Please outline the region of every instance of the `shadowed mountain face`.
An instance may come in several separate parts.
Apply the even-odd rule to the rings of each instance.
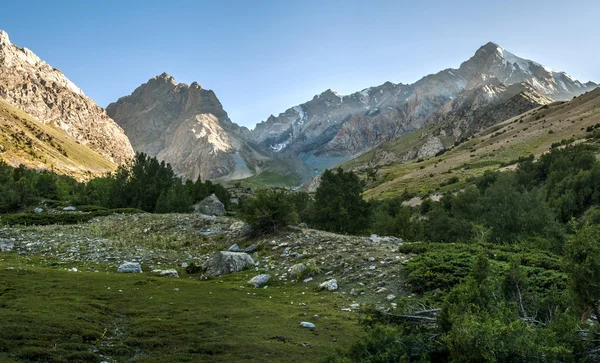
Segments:
[[[226,180],[246,178],[258,174],[262,171],[276,169],[283,173],[296,173],[293,167],[287,168],[284,161],[275,159],[269,150],[247,140],[248,129],[239,126],[231,121],[213,91],[203,89],[196,81],[190,85],[176,82],[170,75],[163,73],[137,88],[131,95],[122,98],[107,107],[107,112],[125,131],[136,151],[143,152],[169,163],[177,173],[187,179],[222,179]]]
[[[11,43],[8,36],[4,31],[0,31],[0,98],[37,119],[44,124],[61,129],[78,143],[85,145],[111,162],[122,163],[133,157],[133,150],[122,129],[108,116],[104,110],[88,97],[58,70],[52,67],[43,61],[27,48],[19,48]]]
[[[493,117],[480,118],[489,108],[524,93],[512,102],[519,105],[519,112],[553,101],[571,98],[597,86],[591,82],[585,84],[573,79],[564,72],[556,72],[535,62],[521,58],[503,49],[495,43],[488,43],[477,50],[476,54],[457,69],[448,69],[425,77],[411,85],[387,83],[345,96],[340,95],[329,89],[307,102],[291,108],[258,124],[250,133],[250,138],[282,155],[302,158],[311,166],[330,167],[385,142],[397,139],[406,133],[434,123],[452,120],[457,123],[455,138],[471,133],[470,127],[482,127],[490,122],[498,122],[506,114],[515,114],[507,110],[495,112]]]

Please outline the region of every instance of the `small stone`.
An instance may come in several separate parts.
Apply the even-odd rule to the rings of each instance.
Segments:
[[[257,249],[257,245],[256,244],[252,244],[252,245],[245,248],[243,252],[250,254],[254,253]]]
[[[11,270],[15,270],[15,268],[13,267],[8,267],[4,269],[10,271]]]
[[[181,265],[182,268],[186,268],[190,265],[186,262],[183,262]]]
[[[165,270],[155,269],[157,270],[152,270],[152,274],[156,274],[162,277],[172,277],[179,278],[178,271],[174,269],[169,269]]]
[[[43,209],[39,207],[38,207],[34,209],[34,212],[37,213],[42,213],[43,211]]]
[[[300,264],[296,264],[292,266],[289,270],[289,275],[291,279],[297,279],[301,277],[307,269],[305,265],[301,263]]]
[[[308,283],[309,282],[314,280],[312,279],[314,278],[310,277],[303,280],[304,283]]]
[[[316,326],[312,323],[308,322],[302,322],[301,321],[300,326],[304,328],[314,329],[315,327]]]
[[[66,206],[68,207],[64,207],[63,210],[64,211],[77,211],[77,208],[74,206]]]
[[[262,286],[266,284],[269,280],[271,276],[268,274],[260,274],[253,277],[253,278],[248,281],[248,284],[252,285],[257,288]]]
[[[75,267],[68,269],[69,272],[78,272],[78,269]]]
[[[228,251],[233,252],[237,252],[241,251],[241,249],[237,244],[233,244],[235,245],[230,246],[228,250]]]
[[[119,266],[117,272],[124,273],[141,273],[142,271],[141,266],[139,263],[133,262],[125,262]]]
[[[376,266],[374,265],[370,265],[369,268],[369,270],[375,270],[376,268]]]
[[[337,279],[331,279],[320,284],[320,288],[322,289],[326,289],[329,291],[334,291],[338,289]]]
[[[388,294],[390,295],[387,295],[386,299],[389,301],[393,301],[395,298],[396,300],[396,296],[392,294]]]
[[[174,288],[173,290],[176,292],[180,291],[179,290],[179,288]]]
[[[202,273],[199,279],[203,281],[208,280],[207,276],[206,276],[203,274]]]
[[[375,258],[373,257],[369,257],[368,260],[370,262],[374,262],[375,260]]]

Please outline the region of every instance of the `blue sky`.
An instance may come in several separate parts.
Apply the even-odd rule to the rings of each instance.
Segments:
[[[132,91],[153,76],[167,72],[180,82],[190,83],[196,81],[205,88],[213,89],[234,122],[251,127],[271,114],[277,114],[329,88],[347,94],[388,81],[411,83],[428,74],[450,67],[457,67],[487,41],[493,41],[515,54],[535,60],[556,70],[562,70],[583,81],[600,81],[600,29],[598,25],[600,0],[584,0],[421,1],[287,0],[237,1],[131,0],[41,1],[3,0],[0,28],[7,31],[13,44],[29,48],[54,67],[60,69],[88,95],[103,107]]]

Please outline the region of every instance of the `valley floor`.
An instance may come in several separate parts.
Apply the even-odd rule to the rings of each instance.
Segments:
[[[0,361],[109,362],[136,361],[145,362],[246,361],[250,362],[319,361],[346,347],[363,333],[358,323],[360,306],[372,304],[384,310],[393,309],[395,297],[403,294],[398,275],[402,265],[410,257],[396,252],[402,240],[343,236],[301,228],[266,239],[248,240],[240,237],[239,222],[230,218],[201,218],[194,215],[172,214],[164,215],[138,214],[101,217],[82,224],[69,226],[14,226],[0,228],[0,341]],[[255,269],[202,281],[199,273],[187,274],[181,263],[200,265],[216,251],[225,250],[235,242],[243,247],[256,243]],[[114,272],[120,263],[131,260],[142,262],[143,274],[121,274]],[[309,266],[309,274],[296,281],[288,277],[289,267],[300,262]],[[272,277],[266,288],[254,288],[246,282],[259,273],[269,273]],[[177,268],[180,278],[155,277],[147,272],[159,268]],[[319,291],[318,284],[331,278],[336,278],[340,288],[335,292]],[[302,320],[316,324],[314,330],[299,327]]]

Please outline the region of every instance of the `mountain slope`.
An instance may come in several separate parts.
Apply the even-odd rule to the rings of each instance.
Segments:
[[[43,61],[27,48],[19,48],[11,43],[6,32],[0,30],[0,97],[12,105],[24,111],[45,124],[56,126],[78,142],[87,146],[104,157],[111,162],[122,163],[133,157],[133,151],[129,142],[123,131],[106,113],[102,108],[98,106],[58,70],[52,67]]]
[[[72,176],[78,179],[88,179],[94,176],[102,175],[115,169],[117,165],[84,145],[77,142],[60,128],[47,124],[40,123],[37,119],[20,110],[0,99],[0,159],[10,165],[16,167],[22,164],[29,168],[53,170],[58,173]]]
[[[473,57],[461,64],[458,69],[448,69],[425,77],[411,85],[387,83],[345,96],[340,95],[329,89],[307,102],[291,108],[258,124],[250,134],[251,139],[286,157],[300,157],[312,167],[331,167],[360,154],[380,144],[398,139],[407,133],[451,118],[465,124],[477,124],[472,121],[487,108],[502,99],[507,99],[526,89],[537,105],[573,97],[595,87],[594,83],[581,84],[563,72],[556,72],[535,62],[518,57],[494,43],[488,43],[477,50]],[[498,122],[499,114],[492,118]]]
[[[226,180],[247,178],[259,174],[263,171],[275,169],[284,174],[309,173],[298,163],[275,159],[269,151],[252,142],[247,141],[248,130],[232,122],[213,91],[203,89],[196,81],[190,85],[176,82],[170,75],[163,73],[137,88],[132,94],[121,98],[107,107],[107,112],[124,129],[136,151],[143,152],[171,164],[175,172],[187,179],[221,179]]]
[[[366,195],[370,198],[382,198],[400,195],[408,186],[411,192],[430,194],[440,190],[459,187],[467,178],[480,175],[486,170],[495,170],[505,166],[511,168],[520,156],[539,155],[550,149],[553,145],[585,141],[600,124],[600,87],[566,102],[560,101],[538,107],[482,129],[457,146],[451,145],[442,153],[412,161],[404,155],[412,150],[417,149],[429,138],[438,136],[443,132],[444,124],[431,125],[402,139],[379,147],[344,165],[344,169],[353,169],[365,178],[369,175]],[[528,92],[520,93],[503,104],[507,109],[518,103],[531,101]],[[445,185],[455,176],[457,184]]]

